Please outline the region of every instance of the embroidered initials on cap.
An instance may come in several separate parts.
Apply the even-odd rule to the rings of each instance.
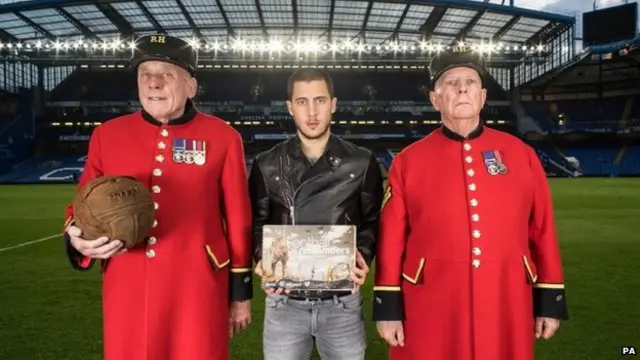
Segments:
[[[166,37],[164,36],[151,36],[150,38],[150,42],[153,43],[160,43],[164,44],[166,40]]]

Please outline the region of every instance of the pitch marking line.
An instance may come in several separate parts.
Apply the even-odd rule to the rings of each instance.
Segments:
[[[63,235],[61,234],[56,234],[54,235],[53,235],[41,238],[31,241],[26,242],[12,246],[7,247],[3,248],[0,248],[0,252],[3,252],[15,249],[34,244],[49,240],[60,237]]]

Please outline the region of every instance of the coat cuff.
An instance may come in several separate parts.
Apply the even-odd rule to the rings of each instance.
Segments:
[[[538,283],[534,285],[533,292],[533,297],[534,317],[545,317],[563,320],[569,320],[564,286],[560,284],[550,284]]]
[[[230,273],[230,301],[240,301],[249,300],[253,298],[253,280],[252,273],[250,268],[231,268]]]
[[[404,320],[404,308],[403,295],[400,286],[374,286],[373,297],[373,321],[400,321]]]
[[[70,242],[70,236],[66,233],[64,233],[63,236],[65,240],[65,244],[67,257],[73,269],[81,271],[86,271],[91,269],[95,263],[95,259],[88,257],[84,256],[73,247]]]
[[[363,247],[359,248],[358,249],[358,250],[361,254],[367,265],[367,266],[371,267],[371,263],[372,263],[374,257],[372,253],[367,249]]]

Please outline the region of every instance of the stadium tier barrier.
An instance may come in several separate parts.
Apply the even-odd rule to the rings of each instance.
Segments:
[[[596,148],[568,146],[561,149],[547,144],[535,144],[534,147],[549,176],[561,176],[565,177],[582,176],[640,176],[640,146],[630,146],[623,149],[616,147],[600,147]],[[73,184],[78,178],[84,167],[86,156],[45,156],[32,159],[13,166],[11,171],[0,175],[0,184],[19,184],[60,183]],[[397,153],[398,149],[376,150],[376,156],[385,180],[393,158]],[[252,162],[253,156],[247,156],[246,161],[249,167]],[[569,161],[570,158],[576,158],[576,162]]]
[[[64,157],[54,156],[46,156],[37,158],[15,165],[13,170],[0,175],[0,184],[42,184],[46,183],[55,184],[73,184],[78,180],[83,170],[87,156],[68,156]],[[384,178],[386,179],[387,173],[386,159],[380,155],[378,162]],[[253,160],[253,156],[246,156],[247,170],[248,172]]]

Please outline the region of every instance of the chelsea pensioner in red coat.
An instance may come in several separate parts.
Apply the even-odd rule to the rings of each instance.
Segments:
[[[154,226],[145,244],[124,252],[118,250],[119,240],[102,245],[81,240],[74,226],[68,231],[68,254],[75,269],[89,269],[97,258],[102,258],[104,338],[104,359],[112,360],[229,360],[230,321],[237,331],[248,324],[250,315],[249,300],[252,296],[251,257],[251,214],[242,141],[239,133],[220,119],[198,112],[189,99],[195,94],[195,80],[184,69],[194,72],[196,62],[192,54],[181,40],[162,36],[151,36],[140,39],[138,46],[141,55],[136,61],[141,100],[144,110],[108,121],[95,129],[90,139],[88,156],[80,185],[102,175],[130,175],[150,188],[155,199],[156,215]],[[178,113],[169,121],[157,120],[176,107]],[[68,223],[73,223],[71,206],[67,211]],[[193,158],[185,150],[195,150]]]
[[[444,126],[406,148],[396,156],[391,166],[382,213],[374,292],[374,317],[381,335],[390,345],[390,358],[394,360],[532,360],[535,337],[550,338],[561,320],[567,318],[562,267],[554,223],[551,197],[545,173],[534,151],[516,137],[500,131],[483,127],[479,119],[479,110],[487,97],[480,77],[483,67],[464,54],[444,55],[431,66],[435,81],[442,77],[430,95],[434,106],[441,114]]]

